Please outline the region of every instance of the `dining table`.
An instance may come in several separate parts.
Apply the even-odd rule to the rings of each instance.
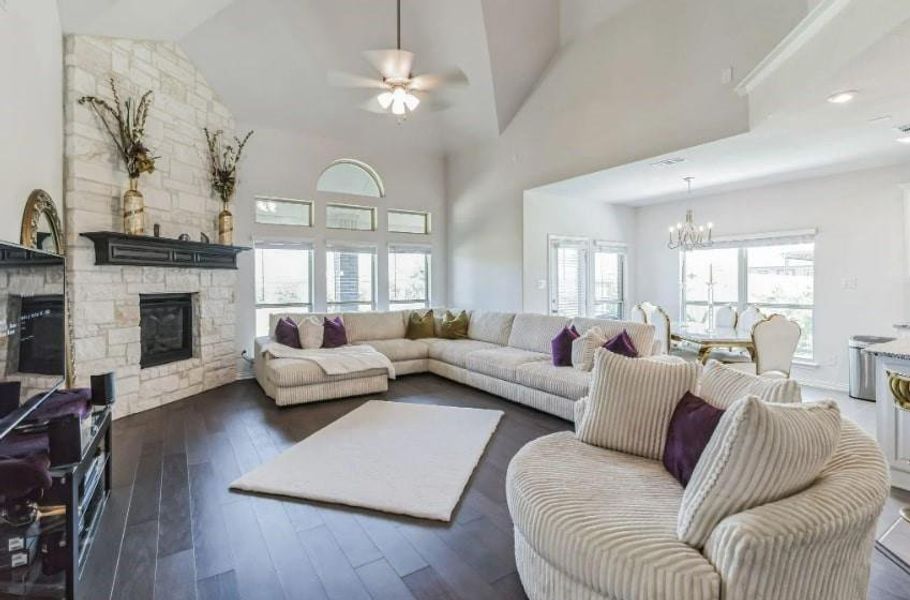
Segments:
[[[698,361],[704,364],[713,350],[722,348],[726,349],[743,348],[754,358],[754,343],[750,333],[738,330],[733,327],[711,327],[703,323],[689,322],[673,322],[671,326],[671,339],[680,342],[687,342],[698,347]]]

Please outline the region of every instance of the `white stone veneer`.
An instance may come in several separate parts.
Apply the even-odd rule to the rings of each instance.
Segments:
[[[149,148],[159,157],[154,173],[141,176],[139,189],[145,197],[147,234],[151,236],[153,223],[161,223],[161,236],[173,238],[184,232],[197,241],[203,231],[214,241],[220,202],[209,194],[207,154],[203,126],[233,134],[233,117],[176,44],[70,35],[65,42],[65,223],[67,242],[69,287],[72,295],[77,385],[88,385],[89,375],[114,370],[118,381],[115,417],[142,411],[233,381],[236,377],[234,346],[236,272],[232,271],[149,267],[95,266],[92,243],[78,234],[87,231],[122,231],[121,197],[128,184],[127,175],[106,134],[90,109],[77,103],[82,94],[111,98],[108,78],[113,74],[121,97],[137,97],[148,88],[155,94],[146,129]],[[139,293],[194,293],[196,339],[193,359],[140,370]]]

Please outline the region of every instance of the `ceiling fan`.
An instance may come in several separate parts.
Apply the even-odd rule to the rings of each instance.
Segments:
[[[369,50],[363,52],[363,56],[382,77],[369,77],[334,71],[329,73],[329,81],[333,86],[347,88],[361,88],[379,90],[377,94],[361,105],[361,109],[379,113],[390,113],[402,119],[422,105],[429,110],[441,110],[449,107],[448,103],[432,97],[433,93],[448,87],[460,87],[468,84],[467,78],[461,70],[456,68],[442,74],[426,74],[414,75],[412,71],[415,56],[412,52],[401,49],[401,0],[397,0],[397,47],[393,49]]]

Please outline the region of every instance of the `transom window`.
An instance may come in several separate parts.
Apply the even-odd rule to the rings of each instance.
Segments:
[[[374,310],[376,301],[376,248],[353,246],[330,246],[326,250],[326,296],[328,312],[353,312]]]
[[[431,248],[426,246],[414,246],[390,245],[388,258],[389,266],[389,308],[393,310],[398,309],[415,309],[430,307],[430,280]]]
[[[626,251],[624,246],[585,238],[550,236],[549,249],[549,277],[550,313],[568,317],[585,316],[616,319],[622,318],[624,311],[625,259]]]
[[[374,231],[376,228],[376,209],[371,207],[366,207],[354,205],[328,204],[326,207],[326,227],[333,229],[341,229],[361,231]]]
[[[712,324],[711,308],[729,304],[736,306],[740,312],[750,305],[755,305],[766,314],[780,313],[800,324],[803,332],[795,356],[804,360],[812,360],[814,352],[814,239],[810,234],[726,242],[721,247],[681,253],[682,320]]]
[[[426,212],[390,209],[387,215],[389,232],[421,234],[429,234],[431,230],[430,213]]]
[[[353,159],[338,159],[328,166],[321,174],[317,182],[318,191],[379,198],[386,196],[383,183],[377,172],[369,164]]]
[[[312,226],[313,222],[312,216],[313,206],[312,202],[301,200],[256,196],[255,201],[255,219],[257,223],[277,225]]]
[[[269,335],[269,318],[271,314],[285,312],[311,312],[313,308],[313,245],[303,243],[287,244],[277,244],[257,243],[255,249],[255,290],[256,336]]]

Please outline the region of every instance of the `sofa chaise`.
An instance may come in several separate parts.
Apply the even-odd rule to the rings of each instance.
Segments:
[[[411,311],[342,313],[349,343],[370,345],[390,359],[399,375],[429,372],[572,421],[575,402],[587,394],[592,373],[569,367],[557,367],[552,364],[550,341],[566,325],[573,324],[582,332],[595,325],[601,327],[608,336],[628,332],[641,356],[651,356],[654,352],[655,331],[653,326],[641,323],[582,318],[570,319],[564,317],[527,313],[471,312],[467,339],[426,338],[414,340],[406,338],[407,321]],[[271,357],[262,350],[273,337],[277,321],[285,316],[296,320],[313,314],[280,313],[271,315],[270,326],[271,335],[257,338],[255,346],[255,375],[264,392],[279,405],[289,405],[386,391],[388,386],[387,374],[382,369],[341,376],[328,376],[315,364],[300,360]],[[437,316],[445,310],[434,309]],[[317,314],[320,318],[337,316]]]

